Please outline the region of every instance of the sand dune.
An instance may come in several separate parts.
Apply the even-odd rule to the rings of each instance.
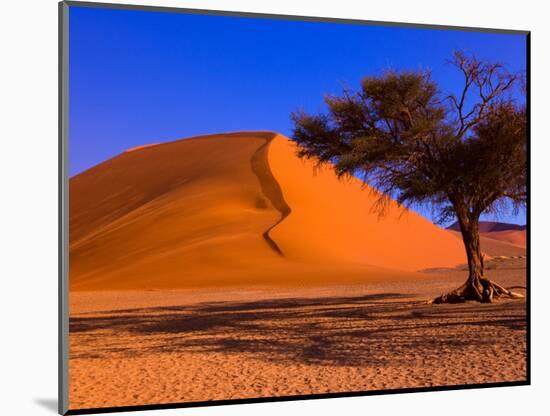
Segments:
[[[526,230],[508,230],[506,231],[497,231],[485,233],[481,233],[484,237],[505,242],[521,247],[526,248]]]
[[[394,203],[389,204],[387,212],[382,218],[371,210],[377,198],[370,189],[357,179],[338,180],[330,167],[316,169],[313,162],[301,160],[294,156],[296,149],[295,144],[279,135],[273,142],[269,154],[270,165],[284,192],[285,197],[292,209],[292,214],[273,231],[273,236],[288,254],[289,258],[312,262],[322,259],[348,263],[369,264],[395,269],[413,271],[436,265],[455,265],[465,260],[464,248],[445,231],[422,217],[410,211],[405,212]],[[307,245],[302,241],[307,237]]]
[[[146,148],[154,146],[155,146],[159,143],[150,143],[152,144],[147,144],[134,147],[127,149],[126,152],[131,152]]]
[[[517,251],[517,247],[526,248],[526,225],[522,225],[490,221],[479,221],[479,229],[482,239],[490,239],[490,241],[485,241],[485,245],[488,249],[485,251],[491,251],[500,254],[490,254],[493,255],[510,255],[509,251]],[[460,231],[458,222],[455,222],[446,229],[453,231]],[[491,240],[497,240],[502,242],[511,244],[511,247],[496,244]],[[501,253],[498,251],[504,251]]]
[[[502,231],[519,230],[525,230],[527,225],[522,225],[509,223],[490,221],[479,221],[479,231],[482,233],[498,232]],[[460,229],[458,222],[454,222],[454,223],[446,228],[450,230],[459,231]]]
[[[70,187],[71,197],[71,246],[71,289],[126,288],[161,288],[221,283],[237,270],[245,281],[242,270],[258,270],[280,262],[280,256],[266,245],[262,233],[278,220],[280,215],[263,196],[258,181],[251,168],[251,157],[271,134],[241,134],[192,139],[160,145],[120,155],[71,179]]]
[[[250,132],[206,136],[135,148],[70,178],[70,284],[72,290],[146,289],[253,284],[282,284],[339,283],[385,279],[431,267],[451,267],[465,261],[462,244],[446,231],[411,212],[399,218],[402,212],[392,203],[388,215],[381,218],[370,211],[375,197],[356,180],[338,181],[330,169],[314,172],[313,165],[296,158],[293,142],[272,132]]]
[[[507,256],[525,256],[526,254],[525,244],[524,246],[513,244],[507,241],[492,237],[496,232],[491,232],[489,233],[480,233],[480,238],[481,248],[484,253],[490,257]],[[458,240],[463,241],[460,232],[449,230],[449,233],[456,237]]]

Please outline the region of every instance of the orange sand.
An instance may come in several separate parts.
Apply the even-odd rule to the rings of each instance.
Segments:
[[[526,230],[507,230],[505,231],[500,231],[484,233],[483,234],[485,237],[513,244],[520,247],[526,247]]]
[[[402,215],[394,202],[382,219],[370,211],[375,197],[356,180],[338,181],[328,168],[315,173],[312,164],[298,159],[288,138],[268,132],[208,136],[137,148],[120,155],[70,179],[70,409],[280,396],[526,380],[525,300],[489,305],[427,305],[425,301],[463,283],[465,254],[458,234],[440,229],[412,212]],[[525,285],[525,248],[482,236],[482,248],[495,259],[486,261],[488,276],[505,285]]]
[[[526,256],[526,247],[524,246],[513,244],[502,239],[493,238],[492,235],[499,232],[489,232],[487,233],[480,233],[480,241],[482,250],[488,258],[496,256]],[[456,238],[462,243],[462,237],[459,231],[448,230],[448,232]],[[525,231],[519,231],[520,233]]]
[[[385,216],[379,217],[372,209],[377,197],[370,188],[357,179],[338,180],[332,169],[327,167],[315,170],[314,162],[301,160],[295,156],[296,144],[279,135],[272,143],[269,154],[270,165],[292,210],[291,214],[271,234],[289,258],[312,263],[329,260],[345,264],[368,264],[394,269],[412,271],[433,267],[453,266],[465,261],[464,248],[447,231],[436,226],[427,220],[411,211],[404,212],[393,200],[389,205]]]
[[[269,284],[316,284],[372,281],[389,278],[431,267],[451,267],[465,261],[462,244],[443,230],[412,212],[403,213],[394,203],[390,205],[388,215],[381,219],[371,209],[375,197],[358,180],[338,181],[330,169],[314,172],[312,164],[298,159],[290,140],[269,131],[208,136],[161,144],[122,154],[70,179],[70,290],[148,289]]]
[[[155,146],[158,144],[156,143],[150,143],[152,144],[147,144],[134,147],[127,149],[126,152],[131,152],[146,148],[150,147]]]
[[[323,286],[304,288],[287,288],[195,289],[166,291],[76,292],[71,295],[70,376],[70,409],[296,395],[512,381],[526,381],[526,300],[504,302],[495,304],[427,305],[426,300],[462,283],[465,277],[464,270],[446,270],[414,280],[409,279],[345,286]],[[505,285],[525,285],[525,258],[489,262],[488,276]]]

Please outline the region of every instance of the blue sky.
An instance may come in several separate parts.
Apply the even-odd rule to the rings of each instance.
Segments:
[[[135,146],[173,140],[200,134],[245,130],[273,130],[289,136],[291,130],[290,113],[300,107],[310,112],[323,111],[323,94],[339,93],[344,85],[356,88],[361,78],[388,69],[429,69],[443,90],[451,92],[460,88],[461,76],[447,62],[455,48],[474,54],[480,58],[505,63],[512,71],[524,70],[526,66],[526,41],[523,35],[482,33],[265,19],[70,7],[69,81],[70,97],[69,119],[70,174],[74,175]],[[525,223],[525,213],[516,216],[504,215],[499,220],[518,223]],[[429,210],[418,208],[420,213],[430,218]]]

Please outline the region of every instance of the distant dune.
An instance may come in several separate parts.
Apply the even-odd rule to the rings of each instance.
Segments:
[[[125,152],[70,179],[70,285],[72,290],[148,289],[238,285],[340,283],[402,277],[418,270],[435,267],[451,267],[466,262],[462,243],[453,235],[412,212],[403,213],[395,203],[390,204],[387,215],[380,218],[371,209],[376,196],[356,178],[340,182],[329,168],[315,170],[313,163],[295,157],[295,145],[285,137],[271,132],[248,132],[206,136],[141,147],[136,151]]]
[[[481,248],[484,253],[490,257],[507,256],[526,256],[526,250],[525,245],[513,244],[507,241],[492,237],[494,233],[481,233],[480,236]],[[451,230],[448,231],[462,242],[462,238],[460,232]]]
[[[480,221],[479,227],[481,236],[482,237],[500,241],[523,248],[526,248],[526,225],[522,225],[505,223],[500,222]],[[514,247],[499,246],[496,250],[502,255],[510,255],[501,253],[502,249],[506,252],[514,251]],[[487,252],[488,255],[490,251],[495,251],[494,243],[491,241],[486,241],[484,246],[490,247]],[[447,228],[448,229],[454,231],[459,231],[459,226],[457,221]]]
[[[507,231],[499,231],[487,233],[482,233],[483,236],[493,239],[505,242],[521,247],[526,248],[526,230],[509,230]]]
[[[526,225],[522,225],[499,222],[485,221],[480,221],[479,225],[479,229],[481,233],[495,232],[515,230],[526,230]],[[446,228],[455,231],[459,231],[460,229],[458,222],[456,222]]]

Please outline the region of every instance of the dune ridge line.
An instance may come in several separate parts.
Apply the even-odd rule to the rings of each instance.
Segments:
[[[251,158],[251,164],[252,170],[257,177],[263,194],[280,213],[281,215],[280,219],[270,226],[262,235],[262,236],[271,248],[280,255],[284,256],[283,252],[274,240],[270,237],[270,232],[286,218],[290,214],[292,210],[285,200],[279,183],[274,176],[269,165],[268,158],[268,152],[270,144],[277,134],[273,133],[271,137],[267,137],[265,143],[260,146],[254,153]]]

